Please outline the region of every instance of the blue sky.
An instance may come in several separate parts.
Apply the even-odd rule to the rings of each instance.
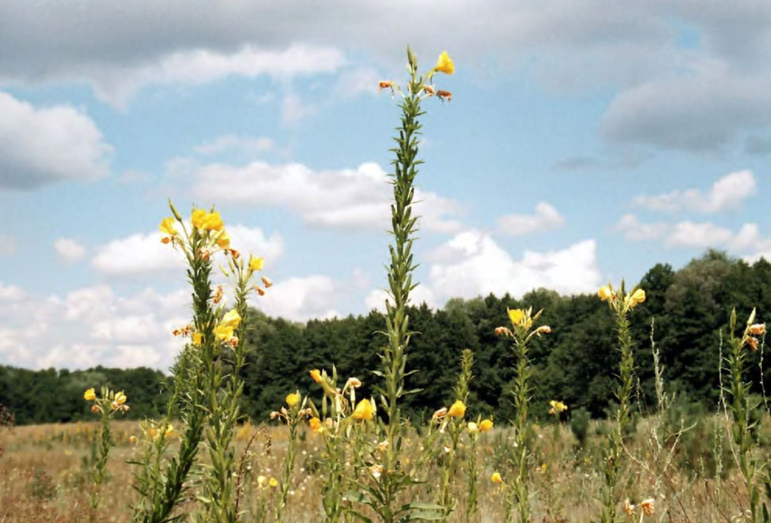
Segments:
[[[262,254],[275,287],[253,304],[269,314],[298,320],[361,313],[382,305],[387,243],[390,147],[399,101],[377,91],[378,80],[404,81],[405,46],[410,42],[426,70],[444,49],[456,60],[456,75],[435,77],[438,87],[454,93],[450,104],[426,99],[419,185],[421,223],[417,298],[437,308],[451,297],[510,292],[517,296],[539,286],[569,294],[591,292],[607,280],[637,280],[658,261],[679,267],[712,246],[749,261],[771,256],[771,221],[763,203],[771,192],[766,164],[771,152],[771,68],[766,59],[771,37],[771,4],[764,2],[644,1],[555,3],[491,0],[483,11],[471,3],[393,1],[385,5],[331,1],[321,9],[309,2],[96,2],[0,2],[0,284],[0,363],[27,367],[168,366],[181,344],[169,332],[187,321],[188,296],[179,260],[159,242],[157,227],[171,197],[180,209],[216,204],[240,250]]]

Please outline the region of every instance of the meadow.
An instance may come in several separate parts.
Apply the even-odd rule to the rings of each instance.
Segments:
[[[511,352],[512,378],[505,393],[513,408],[503,420],[493,412],[474,415],[475,353],[462,347],[443,400],[421,419],[408,416],[404,408],[409,398],[423,393],[410,387],[412,337],[418,335],[410,316],[419,217],[413,214],[423,102],[450,102],[453,95],[434,84],[434,78],[455,73],[455,65],[445,52],[427,72],[420,73],[416,56],[408,49],[408,83],[381,80],[379,87],[400,100],[401,117],[395,140],[393,168],[392,236],[387,267],[388,291],[377,366],[352,375],[340,375],[333,360],[305,371],[305,381],[274,405],[268,420],[250,420],[243,411],[245,384],[241,374],[252,351],[246,327],[250,299],[271,292],[272,283],[260,256],[236,250],[219,210],[194,207],[188,216],[170,203],[170,215],[159,222],[162,242],[185,258],[191,291],[192,320],[174,331],[184,345],[173,366],[161,414],[138,422],[121,419],[131,410],[133,391],[93,383],[81,395],[95,422],[13,427],[12,413],[4,411],[0,447],[0,521],[273,522],[514,522],[725,521],[770,522],[771,477],[768,467],[767,405],[762,368],[765,328],[754,309],[743,317],[734,309],[719,337],[719,357],[713,373],[719,380],[717,409],[708,414],[689,412],[668,389],[651,325],[650,348],[654,405],[642,410],[638,347],[630,322],[649,298],[643,285],[602,285],[596,297],[610,313],[612,335],[606,351],[615,361],[605,405],[606,419],[596,420],[557,397],[534,401],[539,385],[532,360],[538,341],[554,334],[541,309],[530,307],[507,308],[490,330]],[[214,285],[213,269],[221,268],[230,285]]]
[[[128,507],[134,500],[132,468],[127,462],[138,457],[139,449],[129,438],[141,433],[137,422],[121,421],[114,423],[115,444],[108,467],[108,486],[102,491],[102,502],[94,515],[89,505],[90,469],[93,465],[93,436],[99,429],[97,422],[25,426],[3,431],[0,440],[5,451],[0,463],[0,522],[46,521],[57,522],[103,521],[116,523],[133,521]],[[726,419],[717,415],[707,418],[686,418],[697,425],[683,433],[680,442],[654,440],[656,418],[641,420],[627,450],[635,458],[622,479],[622,495],[637,502],[656,495],[655,521],[740,521],[742,508],[748,504],[740,473],[725,437]],[[565,422],[534,428],[530,479],[533,485],[533,521],[548,522],[593,521],[601,508],[597,494],[604,480],[597,471],[607,423],[588,421],[583,445]],[[272,511],[278,490],[270,486],[270,478],[279,476],[286,456],[288,433],[286,427],[243,424],[235,435],[235,447],[245,461],[244,506],[255,512],[262,501]],[[322,519],[321,495],[324,483],[319,468],[323,440],[307,428],[298,443],[298,459],[292,475],[285,521],[312,522]],[[497,427],[480,437],[476,466],[480,472],[479,511],[472,521],[495,522],[505,520],[504,490],[489,478],[497,470],[505,477],[512,473],[507,461],[512,445],[512,430]],[[451,494],[457,501],[456,514],[447,521],[464,521],[468,492],[460,471]],[[436,496],[436,485],[430,482],[419,489],[420,496],[429,500]],[[425,476],[434,479],[441,473],[435,462]],[[764,432],[760,437],[767,445],[771,434]],[[254,435],[250,453],[242,452]],[[404,458],[417,459],[414,448]],[[679,431],[679,425],[671,425],[668,430]],[[638,521],[631,516],[622,520]]]

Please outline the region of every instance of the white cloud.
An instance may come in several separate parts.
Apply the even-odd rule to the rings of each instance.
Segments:
[[[601,276],[597,265],[595,240],[587,240],[572,245],[564,249],[542,253],[526,251],[521,259],[515,259],[497,244],[489,234],[474,230],[458,234],[426,257],[430,261],[429,276],[422,295],[432,306],[441,306],[451,297],[471,298],[492,293],[499,295],[507,292],[518,297],[533,289],[544,287],[566,294],[593,292],[600,282]],[[371,306],[381,299],[380,295],[372,294],[366,305]]]
[[[17,242],[14,236],[7,234],[0,234],[0,256],[9,256],[14,254],[17,250]]]
[[[109,242],[97,248],[91,263],[94,268],[102,273],[114,276],[146,276],[161,272],[176,271],[183,275],[185,261],[182,253],[168,245],[160,243],[161,233],[155,232],[147,234],[136,234]],[[231,238],[231,245],[243,253],[252,253],[256,256],[263,256],[269,267],[282,255],[284,248],[283,238],[277,232],[268,237],[260,228],[251,228],[241,225],[226,226]]]
[[[343,289],[340,283],[327,276],[319,275],[314,275],[306,277],[295,277],[276,282],[262,297],[252,296],[251,304],[269,315],[299,321],[306,321],[312,318],[330,318],[340,315],[331,305],[338,300]]]
[[[91,181],[104,177],[109,173],[109,160],[113,148],[105,143],[102,134],[94,122],[82,112],[68,106],[59,106],[36,108],[28,103],[18,100],[6,93],[0,91],[0,188],[32,189],[55,182],[65,180]]]
[[[497,221],[499,231],[505,234],[517,236],[531,234],[540,231],[552,230],[560,227],[565,224],[565,218],[559,213],[555,207],[545,202],[539,202],[536,206],[534,215],[507,215],[499,217]]]
[[[708,222],[702,222],[682,221],[674,224],[660,223],[642,223],[635,215],[627,214],[621,218],[614,228],[616,232],[621,232],[627,241],[639,241],[664,240],[664,244],[669,247],[704,248],[724,248],[737,253],[755,252],[771,248],[771,238],[767,239],[761,236],[758,225],[753,223],[745,223],[736,234],[730,229]]]
[[[757,183],[752,172],[748,170],[728,174],[714,183],[711,188],[706,194],[696,188],[683,191],[673,191],[669,193],[653,196],[637,196],[634,201],[635,205],[656,211],[671,212],[692,211],[706,213],[718,213],[738,209],[744,204],[745,200],[756,193]]]
[[[79,288],[63,296],[55,295],[45,297],[29,294],[21,288],[0,284],[0,297],[7,305],[0,320],[0,360],[7,364],[31,368],[55,367],[60,368],[85,368],[99,364],[122,367],[143,365],[166,369],[184,342],[171,336],[172,330],[189,322],[189,292],[181,291],[163,295],[149,287],[133,295],[120,297],[108,286]]]
[[[232,76],[251,78],[264,75],[283,80],[302,75],[334,72],[344,65],[345,59],[340,51],[327,47],[315,47],[298,44],[290,45],[281,50],[258,48],[248,43],[233,52],[221,52],[204,48],[186,49],[172,52],[134,63],[101,63],[96,66],[86,66],[81,70],[61,71],[59,80],[74,80],[78,76],[84,76],[92,83],[97,95],[103,100],[115,106],[124,108],[136,92],[149,85],[198,85],[217,81]]]
[[[272,165],[262,162],[255,162],[241,167],[217,164],[198,167],[194,175],[193,196],[221,203],[247,204],[253,206],[285,206],[298,215],[308,224],[320,227],[386,230],[390,222],[390,204],[392,187],[386,174],[376,163],[366,163],[353,170],[314,171],[301,164]],[[423,216],[419,227],[430,232],[455,233],[462,229],[462,224],[453,217],[463,212],[462,207],[455,201],[418,189],[415,194],[415,212]]]
[[[67,238],[58,238],[54,244],[54,248],[61,259],[67,262],[75,262],[80,260],[84,257],[86,252],[85,248],[75,240]]]
[[[629,241],[640,241],[655,240],[663,238],[669,230],[669,224],[661,223],[648,224],[640,222],[636,216],[631,214],[625,214],[615,226],[614,230],[623,234],[624,238]]]
[[[676,247],[696,247],[700,248],[711,247],[715,247],[727,244],[733,237],[732,231],[726,228],[715,225],[711,223],[697,223],[689,221],[684,221],[676,224],[666,239],[666,245]]]

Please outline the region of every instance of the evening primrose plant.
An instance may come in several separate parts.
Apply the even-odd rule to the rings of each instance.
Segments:
[[[630,331],[629,315],[633,309],[645,301],[646,297],[644,290],[635,287],[629,294],[625,290],[624,281],[616,292],[611,284],[601,287],[598,292],[600,299],[607,302],[615,318],[618,346],[620,351],[619,382],[616,393],[618,405],[615,416],[615,422],[610,430],[605,455],[604,485],[600,494],[603,506],[600,521],[604,523],[613,523],[616,519],[618,499],[617,485],[624,455],[625,429],[631,421],[631,399],[634,377],[634,344]]]
[[[532,308],[525,309],[508,309],[507,313],[512,327],[499,327],[495,329],[496,334],[513,340],[513,348],[516,360],[515,376],[512,392],[514,397],[515,417],[515,434],[511,460],[513,465],[515,476],[510,483],[504,484],[500,476],[493,476],[493,481],[505,486],[506,494],[506,521],[513,521],[515,511],[519,516],[519,521],[523,523],[531,521],[529,473],[529,464],[531,460],[528,438],[529,424],[528,407],[532,390],[531,380],[533,372],[529,355],[529,345],[534,337],[550,333],[551,329],[548,325],[535,326],[543,311],[539,311],[534,314]]]
[[[101,394],[97,395],[94,388],[87,389],[84,393],[83,399],[93,403],[91,409],[92,413],[100,415],[100,430],[93,443],[96,447],[96,458],[92,474],[92,487],[89,497],[90,507],[95,510],[100,504],[100,489],[105,480],[107,463],[110,448],[114,445],[111,428],[111,421],[116,414],[123,414],[128,411],[127,397],[123,391],[114,392],[106,387],[101,387]]]
[[[453,94],[435,87],[434,78],[437,73],[449,75],[455,72],[454,63],[445,51],[441,54],[434,67],[425,73],[420,74],[416,55],[408,47],[407,56],[409,78],[405,90],[394,81],[380,81],[379,90],[388,89],[394,95],[401,95],[401,124],[397,129],[398,135],[395,139],[392,181],[394,198],[391,205],[393,244],[389,246],[390,262],[388,269],[389,296],[386,302],[386,344],[381,355],[382,367],[375,373],[384,381],[376,389],[384,416],[377,419],[377,440],[383,442],[382,449],[372,454],[373,463],[366,484],[366,489],[356,500],[367,506],[385,523],[419,518],[436,511],[438,507],[403,502],[402,497],[408,489],[420,481],[409,472],[402,460],[402,449],[407,426],[401,412],[402,397],[414,391],[406,390],[405,383],[409,341],[412,334],[407,310],[410,300],[410,294],[417,284],[413,281],[414,263],[412,249],[417,226],[418,215],[413,215],[413,201],[415,190],[415,181],[421,161],[417,157],[421,126],[419,119],[424,113],[421,106],[423,101],[431,97],[450,102]],[[358,511],[356,517],[367,518]]]
[[[141,496],[134,507],[133,521],[160,523],[177,519],[176,509],[191,487],[191,474],[198,460],[199,447],[205,442],[210,463],[199,465],[197,476],[200,492],[197,498],[200,510],[194,510],[193,517],[199,521],[233,522],[238,520],[235,452],[233,446],[234,428],[241,418],[239,402],[244,387],[239,375],[247,354],[245,326],[241,319],[247,315],[247,298],[250,293],[264,294],[271,281],[265,278],[255,285],[255,276],[262,268],[262,259],[249,256],[247,261],[230,244],[231,239],[218,212],[194,208],[189,220],[185,220],[170,202],[172,217],[164,218],[160,223],[161,242],[181,252],[186,258],[188,279],[192,287],[193,323],[175,330],[173,334],[190,338],[172,368],[173,388],[162,427],[170,427],[172,420],[179,419],[184,427],[176,456],[167,459],[168,437],[152,438],[135,478],[135,487]],[[232,281],[234,308],[225,312],[222,286],[213,287],[212,272],[215,257],[224,255],[228,263],[221,270]]]

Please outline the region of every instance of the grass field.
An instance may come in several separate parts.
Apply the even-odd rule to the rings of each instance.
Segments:
[[[132,466],[127,463],[138,452],[130,437],[140,432],[135,422],[115,422],[114,429],[115,446],[108,465],[108,478],[101,490],[98,512],[90,512],[87,497],[92,456],[92,438],[99,424],[61,424],[17,427],[2,434],[3,453],[0,462],[0,522],[54,521],[59,522],[101,521],[108,522],[131,522],[132,486]],[[683,433],[676,445],[674,436],[658,445],[652,438],[651,419],[640,421],[628,449],[629,463],[621,479],[622,497],[636,503],[651,497],[655,498],[655,521],[735,521],[748,502],[729,447],[722,417],[683,420],[697,425]],[[597,471],[605,425],[591,421],[586,442],[582,448],[567,425],[535,427],[532,442],[534,460],[529,465],[534,522],[591,521],[599,511],[598,493],[604,480]],[[277,489],[269,486],[270,477],[279,477],[285,452],[287,435],[285,427],[262,427],[245,424],[236,432],[236,446],[240,457],[248,441],[257,434],[245,459],[245,485],[242,506],[253,514],[261,503],[270,516]],[[289,490],[290,501],[281,520],[293,522],[310,522],[323,520],[320,503],[322,479],[317,471],[321,437],[308,431],[301,434],[298,455]],[[499,470],[504,480],[510,473],[507,467],[511,446],[507,429],[495,429],[479,437],[479,513],[476,521],[491,522],[503,521],[504,507],[502,488],[489,480],[492,473]],[[467,491],[461,477],[452,485],[456,508],[450,521],[461,521]],[[424,500],[431,501],[436,497],[436,462],[424,471],[428,483],[417,491]],[[761,444],[769,436],[760,434]],[[260,488],[260,475],[266,479]]]

